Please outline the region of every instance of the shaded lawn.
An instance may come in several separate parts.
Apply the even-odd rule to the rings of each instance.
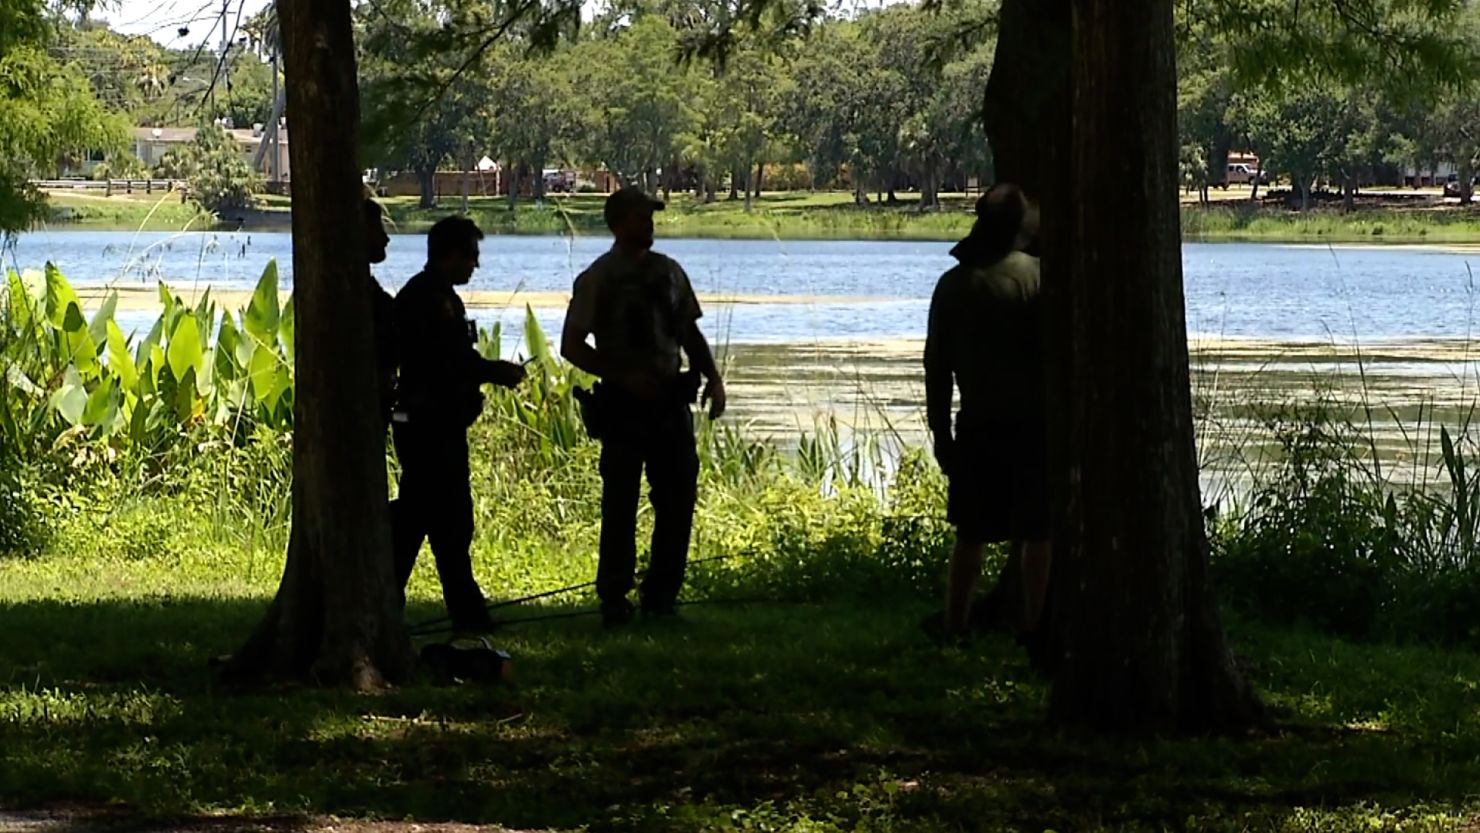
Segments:
[[[1475,699],[1480,663],[1471,653],[1352,645],[1301,635],[1238,627],[1234,638],[1272,701],[1291,710],[1285,729],[1241,739],[1122,741],[1062,735],[1043,726],[1044,688],[1032,680],[1008,641],[989,640],[968,651],[938,650],[914,628],[925,607],[910,602],[691,606],[683,622],[639,625],[618,634],[601,633],[591,618],[519,625],[497,639],[516,656],[517,686],[511,689],[409,687],[368,697],[302,689],[240,696],[213,690],[204,671],[207,658],[242,637],[262,608],[262,601],[179,597],[99,602],[22,601],[0,607],[0,804],[12,807],[121,806],[133,817],[201,813],[292,814],[495,823],[517,828],[664,830],[1253,829],[1398,829],[1459,829],[1480,775],[1480,736]],[[412,619],[438,612],[420,605]]]

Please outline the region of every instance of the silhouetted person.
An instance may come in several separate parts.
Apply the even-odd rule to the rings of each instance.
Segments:
[[[687,566],[699,467],[691,408],[697,388],[695,370],[709,381],[703,395],[715,420],[724,413],[726,393],[708,343],[697,325],[701,310],[686,273],[674,260],[653,251],[653,214],[665,205],[634,188],[617,191],[607,198],[603,216],[615,239],[615,245],[577,278],[563,330],[562,355],[575,366],[601,378],[594,400],[603,445],[600,467],[603,483],[600,557],[596,585],[607,627],[629,622],[634,609],[627,596],[634,585],[636,517],[645,466],[654,516],[650,564],[640,590],[640,605],[645,614],[673,614]],[[691,373],[682,373],[682,355],[687,355]]]
[[[388,425],[393,405],[397,366],[397,350],[395,334],[395,305],[392,297],[375,278],[373,274],[369,274],[373,322],[373,335],[375,351],[378,401],[382,420]],[[385,261],[390,240],[385,228],[382,206],[367,196],[363,203],[363,217],[365,225],[365,249],[368,263],[374,265]]]
[[[1023,252],[1037,237],[1037,208],[1016,185],[999,184],[977,201],[977,220],[970,234],[951,251],[960,263],[940,279],[931,302],[925,357],[928,421],[938,461],[949,479],[948,516],[958,532],[949,572],[944,624],[948,636],[965,635],[985,543],[1013,540],[1022,553],[1025,616],[1019,627],[1024,635],[1035,633],[1042,611],[1050,562],[1046,406],[1041,336],[1042,318],[1038,259]],[[959,389],[961,407],[953,430],[951,412],[953,386]]]
[[[470,554],[474,525],[466,431],[482,412],[481,384],[488,383],[514,388],[525,378],[521,365],[484,359],[475,348],[476,326],[465,317],[465,307],[453,287],[467,284],[479,263],[479,242],[484,235],[471,220],[453,216],[434,224],[427,237],[428,258],[425,269],[411,279],[395,297],[395,314],[400,360],[400,372],[393,425],[394,442],[402,470],[399,496],[391,508],[397,577],[404,589],[424,538],[430,540],[452,625],[459,630],[487,630],[493,625],[482,593],[473,575]]]

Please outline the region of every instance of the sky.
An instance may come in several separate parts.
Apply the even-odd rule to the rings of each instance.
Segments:
[[[227,24],[233,31],[238,19],[245,21],[269,4],[272,0],[102,0],[92,15],[97,20],[107,20],[115,31],[146,35],[168,47],[178,49],[195,48],[208,38],[210,49],[219,46],[222,34],[219,25],[224,5],[228,7]],[[836,0],[828,6],[844,6],[854,9],[886,5],[896,0]],[[587,15],[591,13],[595,0],[586,0]],[[182,38],[177,31],[186,26],[190,32]]]
[[[194,48],[207,38],[212,46],[220,44],[221,34],[219,23],[224,2],[229,2],[230,12],[228,26],[234,28],[240,11],[242,23],[269,4],[270,0],[105,0],[93,14],[94,19],[107,20],[116,31],[147,35],[164,45],[174,48]],[[189,34],[183,38],[178,35],[180,27],[189,27]]]

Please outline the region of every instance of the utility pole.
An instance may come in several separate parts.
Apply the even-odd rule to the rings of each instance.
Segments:
[[[274,49],[272,57],[272,99],[274,103],[270,113],[272,123],[267,127],[272,149],[272,154],[270,164],[270,182],[276,188],[281,180],[280,163],[279,116],[278,99],[279,94],[278,85],[278,73],[279,57],[278,50]]]
[[[229,55],[231,32],[228,31],[228,22],[230,18],[230,8],[232,0],[222,0],[221,25],[221,43],[219,61],[221,69],[222,83],[227,92],[227,102],[231,101],[230,91],[231,87],[230,74],[231,69]],[[229,127],[235,127],[234,123]]]

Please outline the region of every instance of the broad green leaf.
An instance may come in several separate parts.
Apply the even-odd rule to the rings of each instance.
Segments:
[[[79,306],[74,302],[66,308],[62,326],[65,360],[73,364],[88,379],[96,378],[101,369],[98,360],[98,345],[92,338]]]
[[[80,302],[75,292],[57,267],[52,263],[48,262],[45,267],[46,287],[46,315],[54,326],[61,327],[66,319],[68,311],[74,305],[80,310]]]
[[[262,400],[269,410],[275,412],[282,401],[291,390],[291,379],[285,366],[279,363],[274,371],[271,384]]]
[[[198,331],[202,336],[204,342],[209,334],[215,330],[215,306],[210,299],[210,288],[207,287],[196,307],[194,313],[197,323]]]
[[[80,424],[89,399],[88,395],[82,380],[75,368],[69,366],[64,373],[61,385],[53,395],[51,401],[53,408],[71,425],[75,426]]]
[[[250,364],[250,376],[253,397],[260,402],[266,402],[275,384],[276,371],[280,364],[278,358],[268,347],[259,345],[253,353]]]
[[[7,270],[7,287],[8,295],[6,308],[11,318],[21,330],[29,330],[33,325],[34,301],[21,276],[13,270]]]
[[[139,376],[136,363],[128,348],[127,340],[116,322],[110,319],[106,323],[106,338],[109,368],[118,378],[125,390],[133,390],[138,383]]]
[[[157,389],[159,384],[161,371],[166,367],[166,358],[164,350],[157,344],[150,346],[149,363],[151,372],[150,375],[151,389]]]
[[[129,421],[129,435],[130,441],[136,444],[142,443],[147,437],[151,414],[157,401],[153,398],[140,400],[133,405]]]
[[[193,317],[187,316],[181,318],[170,336],[167,355],[169,367],[175,379],[183,382],[187,371],[191,373],[192,383],[203,365],[204,358],[196,322]]]
[[[217,337],[214,352],[215,375],[219,382],[228,382],[238,378],[243,374],[246,364],[240,359],[242,352],[246,353],[248,362],[250,360],[249,343],[241,337],[230,314],[223,316]],[[243,350],[245,344],[249,349]]]
[[[546,365],[550,359],[548,342],[531,306],[527,305],[526,310],[525,339],[530,351],[530,357],[534,359],[542,366]]]
[[[275,260],[270,260],[261,277],[244,316],[244,329],[262,344],[275,344],[281,315],[278,291],[278,274]]]
[[[88,397],[81,421],[85,426],[102,426],[110,422],[116,415],[117,405],[116,396],[117,390],[115,380],[111,377],[98,385]]]
[[[282,315],[279,324],[279,332],[285,355],[290,365],[294,362],[295,350],[296,324],[294,298],[291,293],[284,306]]]
[[[89,327],[89,334],[95,344],[104,344],[107,338],[107,326],[114,319],[119,298],[117,292],[110,292],[94,315]]]
[[[182,425],[188,424],[200,411],[201,404],[199,399],[196,395],[195,374],[194,367],[187,367],[184,375],[175,387],[173,399],[175,415],[178,421]]]
[[[59,327],[67,334],[87,331],[88,325],[78,302],[72,300],[65,309]]]

